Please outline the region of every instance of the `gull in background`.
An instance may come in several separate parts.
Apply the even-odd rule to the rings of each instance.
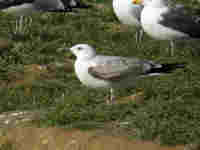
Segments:
[[[121,23],[138,28],[135,35],[136,43],[140,43],[142,41],[143,31],[140,20],[141,13],[144,5],[132,4],[132,0],[113,0],[113,4],[112,2],[114,12],[117,17]]]
[[[0,7],[1,11],[6,13],[21,17],[18,19],[20,20],[16,20],[16,31],[21,31],[23,26],[24,15],[25,16],[30,16],[32,13],[37,12],[65,12],[66,10],[64,4],[59,0],[1,0],[0,3]],[[30,17],[30,20],[29,25],[31,24],[32,20]]]
[[[96,54],[95,50],[92,46],[85,44],[77,44],[69,49],[76,57],[75,66],[75,72],[79,80],[85,85],[92,88],[97,88],[110,89],[110,99],[106,101],[108,104],[113,103],[115,98],[114,93],[114,89],[119,88],[134,87],[136,83],[135,82],[139,79],[145,77],[157,75],[161,75],[167,73],[169,73],[178,68],[183,68],[185,64],[159,64],[152,61],[145,60],[141,60],[137,58],[132,58],[116,56],[110,56],[100,55]]]
[[[174,41],[178,40],[189,39],[199,39],[200,37],[200,24],[199,17],[195,15],[193,15],[184,9],[183,5],[177,5],[174,7],[170,7],[169,5],[169,1],[167,0],[132,0],[134,4],[142,4],[145,6],[144,7],[141,14],[141,23],[143,28],[146,33],[155,39],[160,40],[169,40],[170,41],[171,49],[172,56],[174,52]]]

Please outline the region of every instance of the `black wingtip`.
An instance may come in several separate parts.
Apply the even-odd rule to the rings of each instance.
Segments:
[[[163,73],[170,73],[175,70],[179,68],[185,68],[186,64],[187,63],[174,63],[172,64],[162,64]]]
[[[66,7],[63,9],[52,9],[54,8],[50,9],[46,9],[42,11],[46,12],[50,12],[61,13],[73,12],[75,11],[71,8]]]
[[[186,64],[187,63],[173,63],[171,64],[163,64],[156,66],[158,65],[152,66],[152,68],[147,72],[145,73],[147,74],[158,73],[162,73],[160,74],[165,73],[170,73],[175,70],[179,68],[185,68]]]
[[[83,8],[87,9],[88,8],[92,8],[92,5],[85,4],[81,4],[77,7],[79,8]]]
[[[73,9],[87,9],[92,8],[92,5],[85,4],[79,3],[75,6],[69,6]]]
[[[187,63],[174,63],[170,64],[161,64],[163,69],[164,67],[165,69],[170,71],[171,70],[172,71],[179,68],[185,68],[186,64]]]

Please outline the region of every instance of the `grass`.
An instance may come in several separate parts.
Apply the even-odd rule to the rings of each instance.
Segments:
[[[5,39],[9,41],[7,46],[0,49],[0,95],[1,99],[0,104],[0,112],[15,110],[26,110],[45,109],[50,111],[41,122],[41,126],[55,126],[84,128],[93,128],[104,127],[107,123],[114,122],[128,122],[128,124],[119,127],[136,134],[136,138],[150,140],[158,140],[163,144],[183,144],[195,142],[200,138],[200,71],[199,67],[200,63],[199,43],[185,44],[179,44],[175,50],[175,54],[172,58],[166,50],[170,43],[153,40],[146,35],[140,48],[136,47],[134,37],[135,29],[132,27],[127,28],[120,24],[112,12],[111,1],[105,3],[98,1],[97,7],[93,0],[87,0],[96,6],[89,10],[82,10],[77,14],[34,14],[31,28],[22,35],[11,34],[15,17],[4,14],[0,14],[1,39]],[[125,96],[133,94],[138,89],[142,89],[145,95],[143,103],[130,102],[126,104],[119,104],[111,106],[106,106],[105,101],[106,91],[98,91],[94,89],[89,89],[80,84],[73,72],[66,72],[63,68],[58,68],[51,72],[42,74],[27,74],[24,70],[24,66],[32,64],[42,64],[42,65],[60,62],[64,62],[68,58],[75,58],[69,53],[64,54],[58,50],[63,47],[64,43],[68,47],[78,43],[87,43],[96,47],[98,53],[109,55],[134,56],[144,59],[150,59],[162,63],[187,62],[187,67],[182,70],[178,70],[170,75],[145,79],[137,82],[137,89],[124,89],[117,94],[120,96]],[[18,86],[8,86],[19,79],[30,79],[30,81]],[[186,0],[185,4],[197,7],[196,3],[188,3]],[[28,76],[34,76],[31,80]]]
[[[12,143],[4,143],[6,144],[2,144],[0,147],[0,150],[16,150],[16,146]]]

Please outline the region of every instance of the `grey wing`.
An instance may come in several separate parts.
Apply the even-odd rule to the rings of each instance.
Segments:
[[[103,57],[105,58],[100,58],[97,64],[93,66],[88,68],[88,73],[97,78],[101,79],[114,81],[119,80],[126,78],[130,76],[135,77],[137,77],[144,74],[146,72],[151,68],[151,62],[142,61],[136,58],[115,57]]]
[[[200,38],[200,24],[198,20],[198,17],[185,12],[183,8],[178,8],[180,9],[173,8],[175,9],[170,9],[165,13],[162,14],[162,18],[159,23],[164,26],[174,29],[189,35],[190,37],[195,38]]]
[[[0,0],[0,9],[4,9],[8,8],[12,6],[15,6],[20,5],[26,3],[32,3],[35,1],[33,0]]]
[[[35,0],[34,5],[35,3],[36,8],[42,11],[49,11],[59,9],[57,10],[62,10],[66,9],[64,7],[64,5],[61,0]]]

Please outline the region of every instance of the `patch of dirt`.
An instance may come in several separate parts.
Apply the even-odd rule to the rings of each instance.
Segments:
[[[40,111],[28,112],[16,111],[14,112],[10,112],[4,113],[0,115],[0,125],[1,123],[0,132],[0,149],[8,150],[135,150],[185,150],[183,145],[178,145],[173,147],[161,146],[158,144],[148,141],[132,140],[125,136],[114,135],[110,132],[108,130],[100,129],[93,130],[83,131],[76,129],[68,129],[52,127],[46,128],[39,128],[35,126],[32,122],[33,120],[38,119],[44,115]],[[188,150],[192,150],[191,146],[187,146]],[[18,122],[17,124],[14,122]],[[27,124],[29,121],[29,125]],[[26,126],[23,125],[26,124]]]
[[[133,32],[131,30],[132,26],[127,25],[119,23],[120,24],[111,23],[110,24],[112,27],[112,31],[115,32],[131,32],[129,31]]]
[[[6,134],[0,137],[0,145],[7,143],[12,143],[17,150],[36,150],[34,149],[41,150],[58,150],[56,149],[63,150],[134,150],[132,149],[141,150],[183,150],[185,146],[166,147],[162,147],[158,145],[151,142],[139,141],[134,140],[130,140],[124,137],[114,136],[103,135],[96,131],[82,131],[73,129],[69,130],[58,128],[42,128],[29,127],[25,128],[13,128],[9,130]]]
[[[137,103],[143,103],[144,101],[144,93],[142,92],[138,92],[138,93],[125,97],[120,97],[117,101],[117,103],[127,103],[131,101],[135,101]]]

